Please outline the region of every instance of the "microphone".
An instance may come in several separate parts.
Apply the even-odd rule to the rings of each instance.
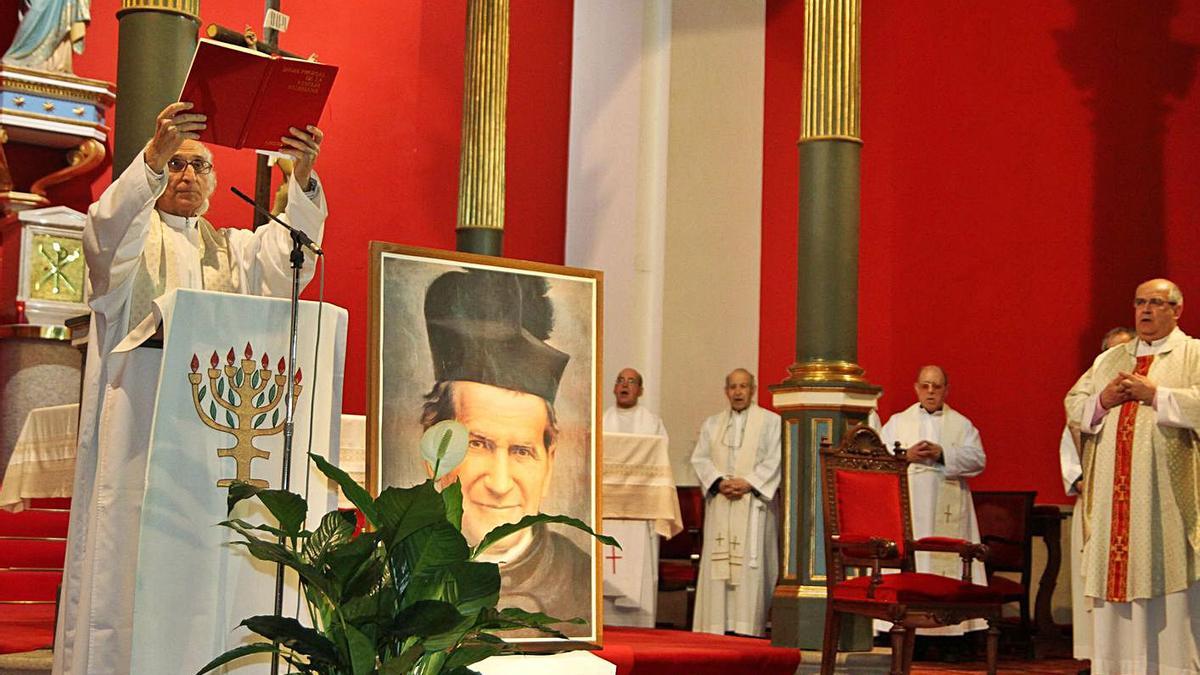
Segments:
[[[250,197],[235,187],[231,186],[230,189],[234,194],[251,205],[257,212],[279,224],[289,231],[296,242],[312,251],[316,256],[324,256],[323,250],[316,245],[308,235],[301,230],[291,226],[260,206]]]

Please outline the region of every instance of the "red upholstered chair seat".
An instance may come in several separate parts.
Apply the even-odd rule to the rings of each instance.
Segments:
[[[991,588],[933,574],[923,573],[884,574],[882,584],[875,588],[874,598],[867,598],[867,590],[870,583],[870,576],[857,577],[838,584],[834,588],[832,594],[835,599],[887,603],[933,602],[977,603],[1000,602],[999,593]]]
[[[660,587],[666,589],[681,589],[691,585],[695,585],[698,575],[695,566],[689,561],[665,559],[660,561],[659,570],[659,577]]]

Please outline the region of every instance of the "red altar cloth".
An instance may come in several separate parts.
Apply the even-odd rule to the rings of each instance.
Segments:
[[[771,646],[768,640],[697,633],[684,631],[613,627],[605,626],[603,636],[604,648],[594,654],[617,665],[617,675],[653,675],[686,673],[690,675],[732,675],[736,673],[753,673],[757,675],[792,675],[800,663],[801,655],[799,650]]]

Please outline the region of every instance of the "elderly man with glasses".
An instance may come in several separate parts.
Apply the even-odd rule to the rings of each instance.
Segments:
[[[766,621],[778,573],[777,494],[781,479],[781,417],[755,404],[756,384],[753,374],[739,367],[725,377],[725,394],[730,407],[704,420],[691,460],[702,490],[706,490],[704,538],[693,623],[694,632],[727,633],[765,637]]]
[[[1076,513],[1083,516],[1082,577],[1093,637],[1090,649],[1093,673],[1200,673],[1200,473],[1200,342],[1179,330],[1178,321],[1184,308],[1181,290],[1168,279],[1154,279],[1137,286],[1133,303],[1136,339],[1103,352],[1066,398],[1067,416],[1080,427],[1083,444],[1083,476]]]
[[[203,216],[217,184],[210,151],[196,140],[206,125],[206,116],[194,111],[191,102],[171,103],[157,116],[155,132],[143,151],[89,209],[83,237],[92,313],[85,378],[82,393],[74,492],[55,653],[55,673],[129,673],[132,608],[140,513],[153,400],[159,365],[158,356],[144,353],[151,350],[112,351],[122,339],[151,314],[154,300],[173,289],[186,288],[272,296],[289,296],[291,237],[284,228],[271,222],[255,231],[229,228],[215,229]],[[312,126],[284,138],[284,151],[295,161],[285,219],[319,243],[327,213],[324,195],[312,169],[324,134]],[[310,257],[302,270],[302,283],[311,279],[314,266]]]

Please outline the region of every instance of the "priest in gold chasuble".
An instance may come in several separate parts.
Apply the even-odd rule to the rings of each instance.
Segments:
[[[1184,304],[1181,290],[1169,280],[1157,279],[1140,284],[1134,295],[1135,340],[1102,353],[1066,399],[1067,411],[1079,425],[1083,436],[1083,475],[1081,497],[1084,537],[1082,571],[1093,631],[1091,652],[1092,673],[1200,673],[1200,533],[1200,438],[1200,342],[1177,328]]]

